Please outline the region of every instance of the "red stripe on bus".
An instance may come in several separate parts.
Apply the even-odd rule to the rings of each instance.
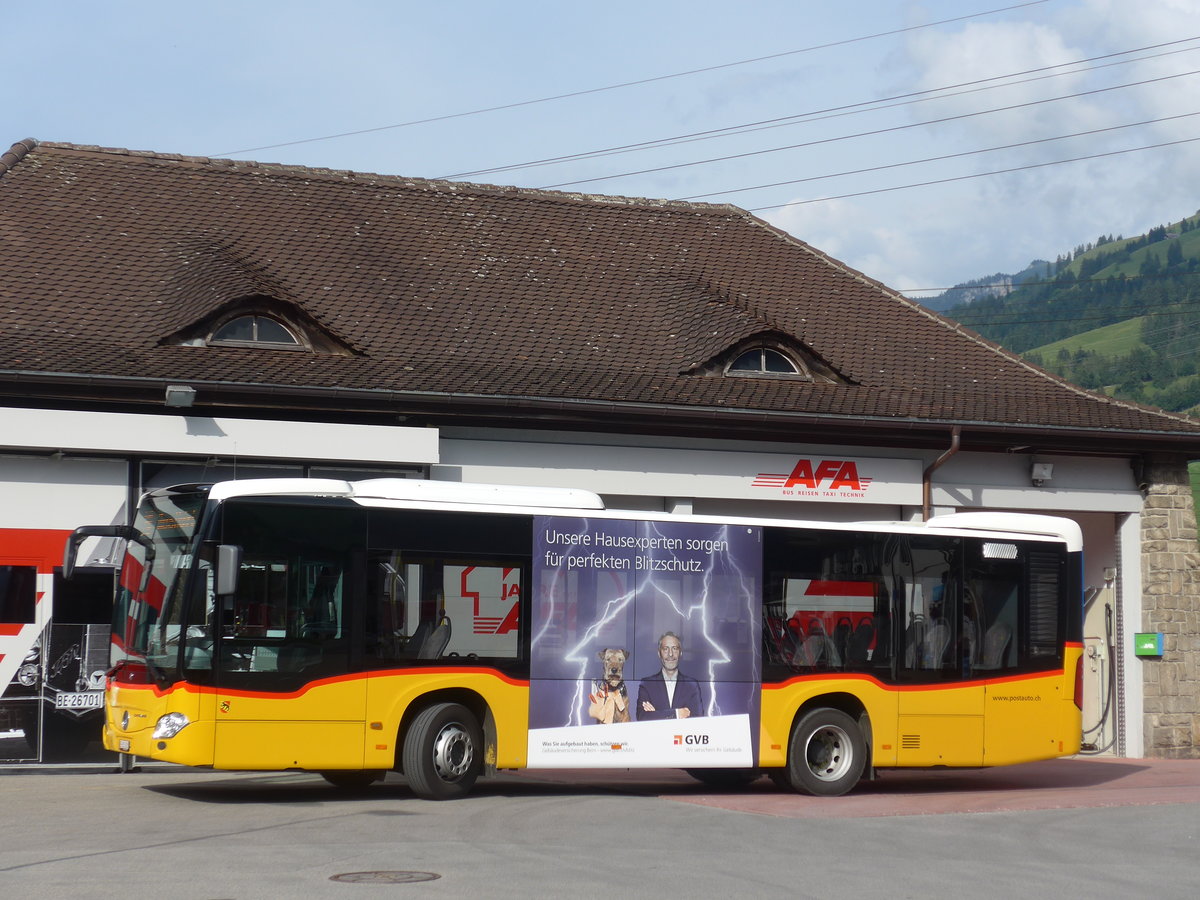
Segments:
[[[20,624],[0,624],[0,636],[15,636],[19,634],[24,625]]]
[[[805,592],[805,596],[852,596],[873,598],[875,594],[875,586],[869,582],[812,580]]]
[[[219,695],[223,697],[250,697],[264,699],[295,699],[318,687],[361,680],[366,678],[388,676],[425,676],[475,674],[487,675],[515,687],[529,688],[528,679],[516,679],[496,671],[480,667],[451,667],[423,668],[378,670],[329,677],[310,682],[295,691],[285,692],[204,686],[181,682],[164,690],[153,684],[140,684],[121,683],[122,690],[151,690],[156,697],[166,696],[176,691],[206,695]]]
[[[860,673],[824,673],[817,675],[800,675],[783,682],[762,684],[763,690],[779,690],[803,683],[829,681],[867,681],[887,691],[905,692],[936,691],[1011,683],[1051,677],[1063,677],[1064,670],[1049,670],[1030,673],[1024,673],[995,677],[982,677],[969,680],[940,682],[917,684],[887,684],[872,676]]]

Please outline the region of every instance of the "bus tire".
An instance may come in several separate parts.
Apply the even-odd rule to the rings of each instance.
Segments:
[[[797,722],[792,731],[785,774],[787,782],[794,791],[820,796],[840,796],[854,788],[862,777],[867,761],[867,751],[861,728],[855,719],[842,711],[831,708],[816,708],[803,715]]]
[[[379,770],[332,770],[319,772],[325,781],[335,788],[346,791],[357,791],[364,790],[376,782],[384,779],[386,772]]]
[[[735,789],[747,786],[759,778],[762,774],[760,770],[752,768],[694,768],[683,770],[696,781],[713,788],[724,789]]]
[[[438,703],[421,710],[409,727],[402,750],[402,768],[414,793],[423,799],[436,800],[454,799],[466,795],[473,786],[482,768],[483,758],[482,731],[473,713],[463,705],[455,703]]]

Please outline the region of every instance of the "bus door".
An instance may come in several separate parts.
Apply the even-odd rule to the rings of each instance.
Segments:
[[[906,572],[897,587],[896,661],[899,687],[898,710],[898,764],[906,766],[946,765],[978,766],[983,764],[984,720],[984,690],[980,682],[971,682],[963,664],[970,656],[975,631],[964,595],[960,563],[961,542],[953,538],[904,540],[898,552],[902,559],[896,570]]]
[[[364,761],[366,680],[353,672],[352,639],[356,630],[354,596],[360,596],[361,556],[366,519],[360,509],[338,506],[245,499],[228,503],[224,511],[222,542],[241,548],[236,593],[218,598],[215,694],[215,766],[219,768],[278,768],[329,769],[362,767]]]
[[[1026,761],[1069,752],[1076,742],[1078,709],[1074,704],[1074,668],[1064,672],[1065,617],[1062,613],[1066,573],[1066,557],[1058,548],[995,542],[984,545],[982,556],[968,567],[968,588],[978,602],[981,641],[973,660],[975,676],[987,681],[986,765]]]

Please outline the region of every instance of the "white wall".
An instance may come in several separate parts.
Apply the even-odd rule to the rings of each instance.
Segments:
[[[61,410],[0,408],[0,447],[93,453],[97,452],[187,455],[195,457],[248,458],[429,464],[437,461],[438,437],[437,429],[367,425],[219,418],[191,415],[153,415]]]
[[[126,499],[126,463],[121,460],[104,459],[7,457],[0,456],[0,527],[32,529],[72,529],[83,524],[110,524]]]
[[[793,444],[770,445],[770,451],[744,449],[752,444],[726,441],[650,446],[640,442],[620,443],[621,436],[579,435],[575,439],[531,440],[528,433],[508,435],[494,430],[466,438],[460,431],[442,436],[440,462],[431,469],[433,479],[585,488],[605,495],[647,498],[637,504],[666,509],[667,498],[720,499],[722,513],[848,519],[913,517],[920,514],[922,472],[938,455],[938,451],[905,451],[874,448]],[[1128,513],[1140,511],[1142,498],[1126,460],[1076,457],[1036,457],[1054,465],[1052,481],[1038,488],[1031,483],[1028,454],[963,453],[954,456],[933,474],[932,503],[941,513],[962,509],[1007,509],[1043,512]],[[855,502],[799,497],[784,500],[778,493],[752,486],[757,474],[789,470],[799,457],[856,459],[876,477],[869,496]],[[857,511],[831,512],[857,503],[865,508]],[[766,505],[796,508],[766,514]]]

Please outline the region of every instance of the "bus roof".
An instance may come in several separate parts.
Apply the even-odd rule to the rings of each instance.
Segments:
[[[814,520],[749,517],[717,517],[607,508],[598,493],[572,488],[503,485],[396,478],[369,479],[355,482],[315,478],[267,478],[219,482],[211,486],[210,499],[220,501],[238,497],[275,496],[344,498],[369,507],[463,510],[529,514],[559,514],[572,509],[605,518],[733,523],[759,526],[810,527],[842,531],[866,529],[899,533],[958,533],[1061,540],[1071,552],[1082,551],[1082,531],[1072,519],[1047,515],[1009,512],[964,512],[935,516],[926,523],[893,521],[825,522]]]
[[[310,496],[343,497],[355,500],[407,501],[492,506],[506,506],[602,510],[604,505],[600,497],[592,492],[580,489],[453,482],[398,478],[382,478],[350,482],[332,479],[268,478],[221,482],[214,485],[209,497],[217,501],[240,496]]]

